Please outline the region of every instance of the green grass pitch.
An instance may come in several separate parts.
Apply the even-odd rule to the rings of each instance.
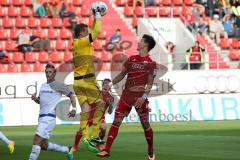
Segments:
[[[173,122],[153,123],[152,126],[154,130],[154,140],[156,159],[159,160],[240,160],[240,121],[211,121],[207,122],[178,122],[180,123]],[[111,156],[108,160],[147,160],[147,146],[143,132],[140,124],[123,124],[112,148]],[[29,126],[27,127],[0,127],[0,130],[11,139],[16,141],[15,153],[9,156],[7,147],[0,141],[0,160],[27,160],[31,149],[33,135],[36,129],[36,126]],[[75,125],[63,125],[61,126],[57,126],[54,130],[53,135],[50,140],[57,143],[69,145],[73,144],[75,133],[79,126]],[[95,154],[88,151],[80,145],[80,149],[75,155],[75,160],[93,160],[100,159]],[[65,160],[66,158],[64,154],[60,153],[46,151],[42,151],[38,160]]]

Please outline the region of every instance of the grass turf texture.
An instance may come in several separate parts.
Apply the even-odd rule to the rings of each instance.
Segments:
[[[240,160],[240,154],[239,150],[240,146],[240,128],[239,121],[211,121],[207,122],[179,122],[181,123],[170,122],[156,123],[152,124],[155,133],[154,139],[156,159],[161,160]],[[143,132],[140,124],[123,124],[112,148],[111,156],[108,160],[147,160],[147,146]],[[15,140],[17,142],[14,155],[9,155],[7,147],[0,141],[0,160],[27,160],[31,150],[33,135],[36,129],[36,126],[27,127],[0,127],[1,131],[11,139]],[[73,144],[75,132],[79,127],[76,125],[69,125],[65,126],[57,126],[54,130],[52,138],[51,136],[51,141],[61,144],[69,145]],[[95,154],[88,151],[80,144],[80,149],[75,155],[75,160],[92,160],[99,159]],[[65,160],[66,156],[61,153],[46,151],[42,151],[38,160]]]

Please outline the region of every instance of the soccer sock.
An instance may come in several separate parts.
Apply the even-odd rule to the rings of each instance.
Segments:
[[[94,112],[93,121],[93,138],[95,138],[99,137],[99,131],[101,124],[102,121],[101,121],[103,117],[104,111],[104,109],[102,105],[98,105],[98,107],[97,105]]]
[[[76,132],[75,139],[74,149],[77,150],[78,148],[79,143],[82,137],[82,133],[83,132],[80,131]]]
[[[63,146],[49,142],[47,150],[59,152],[68,153],[69,152],[69,148],[67,146]]]
[[[152,154],[154,149],[153,148],[153,132],[151,127],[149,128],[144,131],[147,143],[148,143],[148,153],[151,153]]]
[[[110,154],[110,150],[113,142],[117,136],[119,128],[120,127],[112,125],[109,131],[106,144],[106,152],[107,150]]]
[[[80,126],[82,133],[83,138],[90,139],[89,133],[89,129],[88,122],[89,114],[90,113],[86,112],[82,114],[81,115]]]
[[[101,128],[100,130],[99,137],[103,140],[105,136],[106,130],[105,128]]]
[[[6,144],[8,145],[11,141],[1,132],[0,133],[0,140],[1,140]]]
[[[33,145],[32,148],[31,155],[30,153],[29,160],[37,160],[39,156],[41,149],[42,148],[38,145]]]

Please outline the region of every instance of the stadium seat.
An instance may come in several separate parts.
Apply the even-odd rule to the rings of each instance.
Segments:
[[[76,6],[81,6],[82,4],[82,0],[73,0],[73,5]]]
[[[52,24],[50,23],[52,22],[50,18],[41,18],[40,21],[40,26],[43,28],[50,28]]]
[[[232,44],[231,44],[233,48],[238,49],[236,48],[240,48],[240,40],[239,42],[236,38],[232,38]]]
[[[32,10],[28,7],[21,7],[20,12],[21,16],[24,17],[31,17],[33,15]]]
[[[65,52],[63,56],[63,61],[66,62],[72,62],[72,60],[73,56],[71,52]]]
[[[44,65],[40,63],[37,63],[33,64],[33,72],[44,72]]]
[[[46,52],[39,52],[38,61],[42,63],[47,63],[49,60],[49,54]]]
[[[50,55],[50,57],[51,61],[55,63],[59,62],[63,62],[62,61],[63,58],[61,53],[59,52],[52,52]]]
[[[11,29],[10,32],[10,37],[12,40],[16,40],[21,32],[21,30],[19,29]]]
[[[133,16],[134,12],[133,8],[131,7],[125,6],[124,9],[124,14],[126,17],[130,17]]]
[[[111,62],[112,58],[112,53],[108,52],[102,52],[101,55],[102,53],[102,58],[101,59],[106,62]]]
[[[88,7],[86,6],[82,6],[81,11],[81,16],[85,17],[89,17],[90,15],[90,11]]]
[[[24,4],[24,0],[12,0],[12,4],[15,6],[22,6]]]
[[[25,61],[28,63],[33,63],[37,62],[37,55],[36,57],[37,54],[33,52],[29,52],[25,53]]]
[[[18,28],[26,28],[27,24],[26,19],[20,18],[16,18],[15,22],[15,26]]]
[[[0,41],[0,50],[5,50],[5,41]]]
[[[63,22],[62,22],[61,18],[52,18],[52,26],[55,28],[61,28],[63,26]]]
[[[126,4],[127,0],[115,0],[115,4],[118,6],[124,6]]]
[[[173,7],[173,16],[178,17],[179,17],[182,11],[182,8],[180,7]]]
[[[0,5],[0,17],[4,17],[8,14],[6,14],[6,9],[8,8],[4,7],[1,7]]]
[[[239,60],[240,57],[238,56],[240,55],[238,51],[236,50],[230,50],[229,57],[231,60]]]
[[[47,30],[42,29],[38,29],[33,31],[33,35],[43,38],[47,38]]]
[[[16,49],[17,45],[15,41],[6,41],[5,44],[5,49],[8,51],[15,51],[17,48]]]
[[[64,63],[60,65],[58,69],[59,69],[59,72],[72,72],[74,67],[73,68],[73,64],[69,63]]]
[[[97,38],[100,39],[106,39],[107,37],[107,31],[105,30],[101,30],[103,31],[99,34]]]
[[[15,52],[14,51],[13,56],[12,58],[14,63],[23,63],[24,61],[24,57],[22,52]]]
[[[18,72],[18,66],[16,64],[12,63],[8,64],[7,68],[8,66],[7,71],[7,72],[11,72],[14,73]]]
[[[31,72],[32,71],[31,66],[32,65],[24,63],[22,64],[21,65],[21,72]]]
[[[99,68],[99,71],[111,71],[111,63],[107,62],[106,62],[102,64],[101,68]]]
[[[157,10],[157,8],[155,7],[149,7],[145,9],[146,13],[149,17],[156,17],[158,13]]]
[[[32,6],[32,1],[30,0],[25,0],[25,5],[28,6]]]
[[[8,8],[8,16],[11,17],[17,17],[19,14],[19,8],[17,7],[12,7],[14,6]]]
[[[143,7],[139,6],[137,6],[136,5],[134,14],[138,17],[143,17],[144,13],[144,11]]]
[[[0,73],[8,72],[7,71],[6,66],[0,63]]]
[[[58,40],[56,42],[56,49],[59,50],[66,50],[67,46],[65,42],[66,41]]]
[[[9,35],[8,37],[8,32],[6,30],[2,29],[0,29],[0,37],[1,41],[3,38],[4,40],[8,39]]]
[[[48,38],[51,39],[55,39],[59,38],[59,30],[57,29],[48,29]]]
[[[159,15],[161,16],[165,16],[163,17],[168,16],[170,15],[170,9],[167,7],[161,7],[159,10]]]
[[[70,18],[64,18],[63,23],[64,27],[70,27],[71,25],[71,23],[69,21]]]
[[[63,39],[68,39],[72,38],[72,32],[68,29],[62,28],[60,31],[60,38]]]
[[[3,18],[2,21],[2,26],[5,28],[12,28],[14,25],[14,19],[7,18]]]
[[[77,16],[81,16],[81,7],[77,7],[71,6],[73,7],[69,6],[68,10],[75,13]]]
[[[221,38],[220,41],[220,47],[223,49],[228,49],[230,47],[229,40],[228,38]]]
[[[195,0],[184,0],[184,4],[190,6],[194,4],[195,2]]]
[[[173,5],[179,6],[183,5],[183,0],[172,0]]]
[[[0,0],[0,5],[5,6],[10,6],[11,4],[11,0]]]
[[[28,21],[28,27],[31,28],[37,28],[39,25],[39,20],[36,18],[29,18]]]
[[[165,6],[170,6],[172,3],[172,1],[170,0],[162,0],[161,4]]]
[[[98,51],[101,50],[102,50],[102,46],[101,41],[97,40],[96,39],[93,43],[94,50]]]

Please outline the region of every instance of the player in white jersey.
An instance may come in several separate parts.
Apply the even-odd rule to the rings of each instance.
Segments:
[[[9,151],[11,155],[14,151],[15,142],[10,140],[0,131],[0,140],[4,142],[4,143],[8,145]]]
[[[73,160],[73,154],[74,153],[70,152],[71,148],[72,147],[62,146],[48,141],[51,135],[51,133],[56,124],[56,115],[55,111],[57,105],[60,101],[62,94],[69,97],[71,101],[72,107],[72,111],[68,113],[69,118],[70,117],[74,117],[76,113],[76,103],[74,95],[68,87],[63,84],[60,83],[55,81],[56,70],[54,66],[51,64],[47,64],[45,70],[47,81],[46,83],[42,84],[38,97],[37,98],[35,93],[32,97],[32,98],[36,103],[40,104],[40,111],[39,115],[37,132],[36,132],[33,140],[33,144],[31,153],[29,157],[29,160],[37,160],[39,156],[41,149],[66,153],[67,155],[68,160]]]

